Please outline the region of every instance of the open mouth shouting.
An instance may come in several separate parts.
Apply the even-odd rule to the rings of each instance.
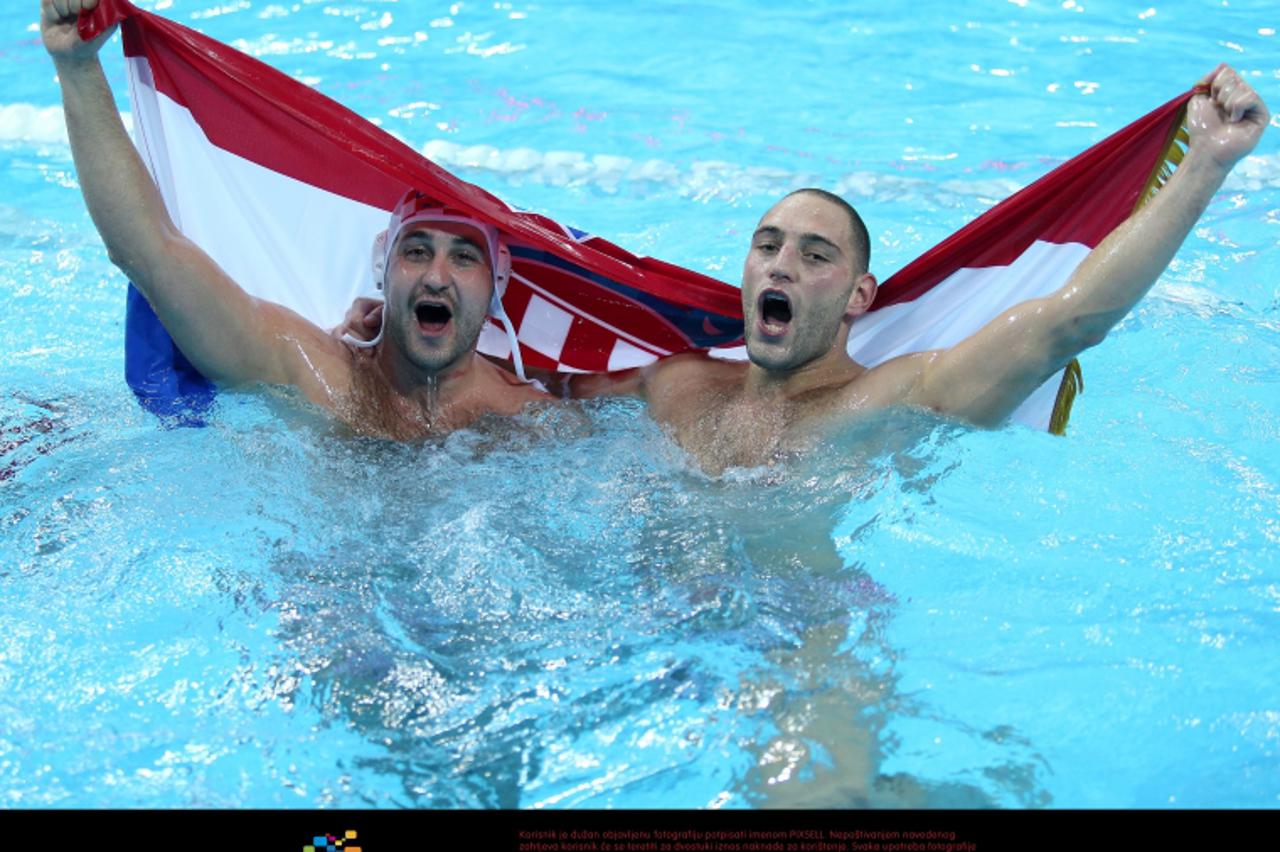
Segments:
[[[436,301],[422,300],[415,305],[414,310],[419,329],[424,335],[433,336],[441,335],[448,329],[453,317],[453,311],[449,305]]]
[[[791,303],[789,297],[784,293],[778,290],[767,290],[760,295],[757,305],[757,323],[760,331],[767,336],[776,337],[785,334],[789,327],[792,317]]]

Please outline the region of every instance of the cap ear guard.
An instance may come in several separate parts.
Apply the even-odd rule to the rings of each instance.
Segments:
[[[371,264],[372,278],[375,287],[380,291],[384,289],[384,282],[387,260],[387,241],[389,237],[389,232],[384,230],[376,236],[372,246]]]
[[[373,242],[371,254],[371,276],[377,291],[383,291],[387,259],[387,253],[386,244],[389,237],[389,232],[385,230],[376,236]],[[379,344],[382,339],[385,328],[385,302],[382,317],[378,333],[373,339],[366,341],[355,337],[348,332],[344,332],[342,336],[343,341],[358,348],[371,348]]]
[[[511,275],[511,254],[508,246],[495,236],[492,241],[496,244],[496,262],[493,267],[494,271],[495,296],[500,299],[504,294]]]

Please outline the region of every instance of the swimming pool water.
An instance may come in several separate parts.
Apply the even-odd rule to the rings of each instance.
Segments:
[[[900,413],[857,425],[808,459],[708,480],[630,403],[618,401],[458,434],[439,445],[405,447],[348,438],[275,394],[224,395],[208,429],[167,429],[137,409],[122,381],[123,279],[109,264],[78,195],[32,4],[0,12],[0,181],[0,314],[6,345],[0,368],[0,801],[7,806],[881,806],[1274,807],[1280,799],[1277,642],[1280,638],[1280,318],[1277,130],[1232,177],[1150,298],[1083,362],[1086,382],[1066,440],[1015,428],[983,433]],[[506,200],[735,283],[747,233],[778,193],[812,183],[845,192],[869,220],[875,268],[883,277],[1045,170],[1170,97],[1224,58],[1278,106],[1275,24],[1264,3],[1136,5],[1116,3],[804,4],[801,9],[734,4],[175,2],[144,3],[305,79]],[[124,105],[118,46],[105,51]]]

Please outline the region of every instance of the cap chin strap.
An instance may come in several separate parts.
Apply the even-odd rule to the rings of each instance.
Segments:
[[[498,239],[497,231],[492,227],[463,216],[418,214],[401,222],[397,234],[409,225],[421,222],[459,222],[477,227],[486,237],[490,258],[497,258],[497,263],[493,267],[494,287],[487,314],[498,320],[506,331],[511,351],[511,357],[517,376],[522,382],[531,383],[526,374],[515,328],[504,308],[502,298],[511,274],[511,260],[509,248]],[[372,264],[374,284],[379,291],[383,290],[386,267],[389,261],[391,249],[389,231],[383,231],[375,238],[372,248]],[[377,335],[369,341],[362,340],[345,331],[342,337],[343,341],[358,348],[367,349],[378,345],[383,338],[386,326],[386,298]]]
[[[506,331],[511,350],[511,357],[517,376],[522,382],[531,383],[525,373],[522,356],[515,328],[512,322],[505,311],[501,297],[496,288],[491,300],[489,314],[499,320]],[[509,254],[507,262],[509,270]]]

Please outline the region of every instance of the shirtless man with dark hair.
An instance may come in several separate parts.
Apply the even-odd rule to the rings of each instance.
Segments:
[[[653,416],[710,472],[767,462],[778,453],[800,449],[825,432],[860,415],[892,406],[913,406],[986,427],[998,426],[1034,391],[1081,352],[1100,343],[1156,282],[1235,164],[1254,149],[1271,116],[1259,96],[1231,68],[1220,66],[1204,78],[1209,93],[1193,97],[1186,112],[1191,144],[1181,164],[1160,192],[1097,246],[1058,292],[1009,308],[969,338],[951,348],[904,355],[869,369],[855,362],[846,352],[852,322],[870,308],[878,285],[869,270],[865,229],[847,204],[822,191],[802,190],[788,195],[764,214],[753,234],[741,281],[748,362],[728,362],[697,355],[674,356],[624,376],[575,379],[575,390],[583,394],[629,392],[644,395]]]

